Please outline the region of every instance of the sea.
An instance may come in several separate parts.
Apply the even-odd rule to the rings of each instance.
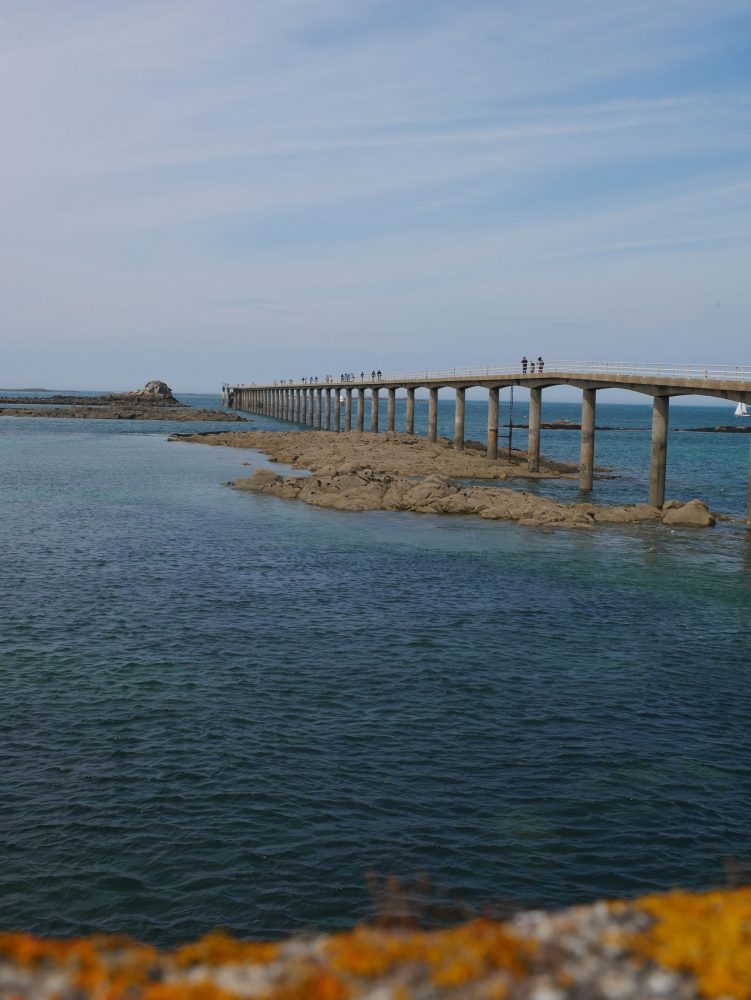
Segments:
[[[341,513],[226,488],[266,459],[257,452],[167,441],[171,432],[237,429],[227,424],[0,417],[0,927],[52,936],[116,931],[165,947],[222,926],[240,937],[278,938],[292,933],[343,928],[373,917],[375,877],[422,885],[470,913],[508,907],[550,907],[679,887],[718,887],[748,871],[751,850],[751,543],[744,525],[750,437],[680,431],[736,422],[731,407],[672,405],[666,495],[687,501],[696,495],[730,518],[705,531],[644,525],[553,532],[476,519],[387,512]],[[650,407],[598,403],[597,434],[595,500],[609,504],[647,499]],[[577,431],[542,430],[542,451],[553,458],[577,461]],[[576,481],[517,482],[512,486],[567,500],[581,499]],[[487,408],[480,400],[467,400],[467,438],[484,440]],[[543,420],[579,420],[578,404],[543,402]],[[439,432],[451,437],[454,407],[448,398],[439,405]],[[250,414],[253,429],[284,430],[290,425]],[[219,406],[219,396],[183,395],[191,406]],[[417,400],[417,426],[425,434],[427,401]],[[526,402],[516,400],[513,421],[526,423]],[[515,426],[512,444],[525,447],[525,430]]]

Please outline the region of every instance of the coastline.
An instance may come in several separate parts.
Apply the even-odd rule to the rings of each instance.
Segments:
[[[220,930],[166,953],[125,938],[100,935],[70,940],[44,939],[21,933],[0,934],[0,992],[18,1000],[52,1000],[56,997],[109,998],[113,1000],[262,1000],[472,1000],[615,1000],[698,1000],[702,997],[744,1000],[748,997],[748,924],[751,919],[751,888],[743,888],[699,893],[678,891],[626,900],[601,901],[557,911],[523,911],[504,921],[481,918],[446,928],[423,931],[405,899],[394,900],[396,908],[379,914],[379,922],[334,934],[304,934],[281,941],[241,941]]]
[[[352,512],[376,510],[477,516],[485,520],[505,520],[531,527],[591,529],[603,524],[663,523],[670,526],[709,527],[717,520],[702,501],[695,499],[686,504],[670,499],[662,509],[643,503],[607,506],[586,502],[566,503],[519,490],[499,487],[463,486],[460,481],[486,480],[574,478],[574,465],[554,462],[541,457],[539,473],[530,473],[520,467],[526,460],[525,452],[514,452],[510,463],[505,457],[492,462],[472,447],[463,452],[454,450],[446,439],[431,443],[411,435],[350,432],[335,435],[325,432],[247,432],[172,435],[168,440],[260,450],[272,460],[310,471],[308,477],[282,477],[271,468],[257,468],[249,478],[230,482],[231,487],[304,502],[313,506]]]

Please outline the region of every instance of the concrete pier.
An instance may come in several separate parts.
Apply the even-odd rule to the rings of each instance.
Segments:
[[[437,421],[438,399],[438,387],[430,387],[429,391],[428,412],[428,440],[434,443],[437,439]]]
[[[541,412],[541,387],[532,387],[530,391],[528,431],[528,471],[538,473],[540,461],[540,434]]]
[[[591,491],[593,487],[596,405],[596,389],[584,389],[582,401],[580,451],[580,490],[585,491]]]
[[[491,387],[488,391],[488,406],[487,439],[486,454],[489,459],[493,460],[497,460],[498,452],[498,428],[499,406],[499,387]]]
[[[649,495],[649,504],[660,508],[664,505],[665,493],[668,425],[669,421],[669,396],[657,395],[653,399],[651,453]]]
[[[357,431],[362,432],[364,431],[364,420],[365,398],[365,391],[364,387],[359,387],[358,390],[357,424]]]
[[[465,397],[466,391],[464,387],[457,387],[455,391],[456,395],[455,404],[454,437],[453,445],[454,449],[464,451],[465,421]]]
[[[405,420],[405,432],[410,435],[414,435],[414,421],[415,399],[415,387],[408,387],[407,390]]]
[[[652,397],[653,401],[649,502],[656,506],[664,505],[670,396],[702,395],[732,403],[751,405],[751,366],[655,365],[636,363],[548,362],[543,372],[523,371],[521,365],[496,366],[391,374],[362,379],[354,385],[349,380],[305,381],[284,381],[271,384],[222,385],[222,398],[228,408],[336,431],[353,429],[352,392],[357,389],[357,430],[364,431],[365,393],[372,390],[371,430],[379,430],[378,398],[381,389],[387,390],[386,425],[389,431],[395,430],[397,392],[406,391],[405,432],[414,435],[416,390],[428,390],[428,441],[435,442],[438,436],[438,394],[441,389],[455,389],[454,446],[460,450],[465,442],[466,390],[474,386],[488,390],[486,455],[492,462],[498,459],[500,389],[526,387],[530,393],[528,448],[528,469],[538,473],[540,466],[541,389],[554,386],[569,386],[583,391],[578,481],[582,491],[590,492],[594,485],[597,390],[608,388],[626,390]],[[748,525],[751,530],[751,455],[747,474],[748,478]],[[332,429],[330,391],[336,392]],[[345,409],[342,429],[341,402]],[[326,392],[325,408],[320,394]]]

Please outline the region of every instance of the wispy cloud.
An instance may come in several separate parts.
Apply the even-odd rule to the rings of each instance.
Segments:
[[[319,348],[334,368],[351,367],[377,334],[381,367],[482,359],[498,340],[531,331],[549,354],[564,323],[580,324],[579,354],[598,347],[597,323],[611,330],[615,313],[632,350],[651,356],[656,328],[675,354],[688,358],[709,334],[725,359],[746,352],[742,317],[751,304],[747,273],[750,238],[751,74],[738,44],[751,25],[746,0],[571,1],[400,4],[390,0],[278,0],[273,4],[235,0],[137,0],[123,4],[0,1],[0,115],[7,154],[0,165],[0,208],[4,230],[0,283],[12,376],[38,381],[45,356],[65,383],[80,372],[79,358],[54,346],[63,338],[87,358],[90,384],[104,385],[117,358],[135,369],[163,349],[174,382],[193,389],[234,373],[242,344],[254,369],[237,376],[274,375],[293,349],[305,370],[315,370]],[[725,301],[722,330],[703,303]]]

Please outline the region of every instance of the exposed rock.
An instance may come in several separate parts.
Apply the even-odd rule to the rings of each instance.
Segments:
[[[274,483],[280,480],[280,476],[272,470],[264,467],[260,467],[255,469],[249,478],[235,482],[231,485],[238,489],[254,491],[260,491]]]
[[[660,519],[662,515],[659,508],[648,504],[636,504],[630,505],[598,508],[595,514],[595,519],[600,523],[635,523]]]
[[[151,396],[163,399],[167,399],[174,400],[174,396],[172,390],[165,382],[158,380],[151,380],[147,382],[142,391],[144,395]]]
[[[232,485],[288,499],[298,499],[310,505],[345,511],[386,510],[452,515],[473,515],[488,520],[510,520],[526,526],[590,530],[600,524],[628,524],[661,521],[664,511],[646,504],[607,507],[586,503],[564,503],[519,489],[462,485],[462,480],[504,480],[525,475],[523,453],[515,453],[510,464],[505,458],[493,462],[475,451],[459,452],[442,442],[430,443],[413,435],[310,432],[252,432],[173,435],[171,440],[260,449],[272,460],[311,470],[310,477],[278,477],[271,469],[256,470],[267,478],[253,476]],[[556,463],[543,460],[543,477],[554,477]],[[562,466],[568,476],[572,466]],[[695,514],[690,524],[700,523]]]
[[[663,517],[663,523],[668,525],[690,527],[706,527],[715,525],[715,519],[706,505],[700,499],[693,499],[683,506],[668,510]]]

